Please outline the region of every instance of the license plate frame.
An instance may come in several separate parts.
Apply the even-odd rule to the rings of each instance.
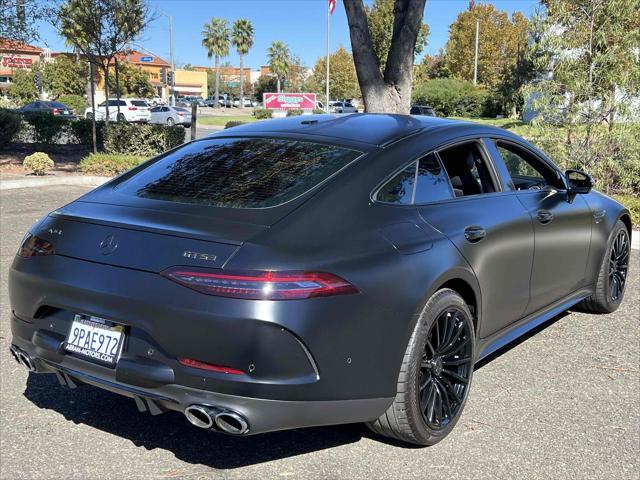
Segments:
[[[86,361],[109,367],[115,368],[122,353],[126,335],[124,326],[100,317],[83,314],[75,314],[65,340],[64,347],[65,352]]]

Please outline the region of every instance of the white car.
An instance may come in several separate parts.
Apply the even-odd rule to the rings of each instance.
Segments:
[[[243,103],[245,108],[248,108],[257,106],[257,102],[245,97]],[[233,101],[233,106],[236,107],[240,107],[240,99],[237,99]]]
[[[337,102],[330,102],[330,112],[335,113],[357,113],[357,108],[353,106],[350,102],[343,102],[339,101]]]
[[[119,100],[113,98],[108,100],[109,114],[110,121],[131,122],[148,122],[151,116],[149,106],[145,100],[137,99],[126,99],[122,98]],[[95,116],[96,120],[106,120],[106,111],[107,101],[103,101],[96,108]],[[91,119],[94,115],[92,107],[88,107],[85,111],[84,115],[86,119]]]

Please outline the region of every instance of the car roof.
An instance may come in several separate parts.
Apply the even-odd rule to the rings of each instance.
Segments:
[[[257,135],[262,134],[296,134],[307,135],[311,137],[324,137],[338,139],[379,146],[384,146],[403,138],[425,130],[434,130],[449,127],[467,131],[471,133],[482,130],[503,131],[494,127],[486,127],[480,124],[442,118],[392,114],[355,113],[357,114],[320,114],[289,117],[255,122],[234,127],[232,132],[233,136],[245,134]],[[219,136],[232,135],[227,130]]]

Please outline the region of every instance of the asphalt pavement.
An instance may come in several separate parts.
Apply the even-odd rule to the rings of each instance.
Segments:
[[[176,412],[153,417],[138,412],[132,400],[91,387],[81,387],[73,391],[60,386],[52,375],[30,374],[11,359],[7,273],[21,237],[37,218],[85,192],[87,187],[59,186],[0,191],[0,478],[154,479],[269,478],[417,478],[511,479],[515,478],[640,479],[640,295],[637,250],[633,251],[627,295],[622,307],[612,315],[590,315],[571,311],[548,322],[531,335],[501,351],[477,368],[466,410],[451,436],[431,448],[412,448],[377,437],[361,425],[310,428],[237,439],[196,429]]]

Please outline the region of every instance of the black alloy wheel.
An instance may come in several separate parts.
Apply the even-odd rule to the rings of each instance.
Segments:
[[[441,314],[431,327],[427,339],[421,365],[420,380],[420,408],[424,420],[431,429],[440,430],[446,427],[457,415],[463,403],[469,384],[472,367],[472,348],[470,322],[465,319],[465,312],[455,308],[447,310]]]
[[[624,291],[627,276],[629,261],[629,250],[630,244],[628,234],[625,228],[618,231],[614,240],[610,251],[608,272],[609,284],[609,293],[611,301],[616,302],[620,299]]]

